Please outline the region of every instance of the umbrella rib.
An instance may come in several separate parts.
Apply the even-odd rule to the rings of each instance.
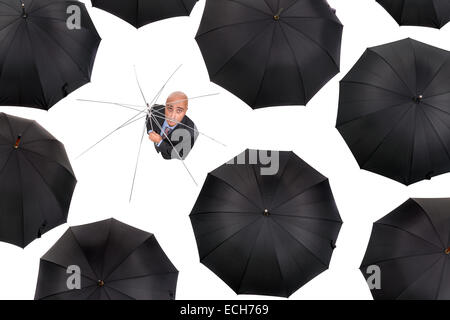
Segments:
[[[46,160],[46,162],[54,163],[56,164],[65,170],[71,175],[74,177],[74,173],[70,170],[58,162],[54,160],[48,158],[48,157],[41,154],[35,151],[28,149],[22,148],[23,151],[33,153],[37,155]],[[30,161],[25,157],[24,157],[27,161],[31,163],[37,172],[39,172],[32,162]]]
[[[180,1],[183,8],[184,8],[187,14],[189,14],[189,11],[186,6],[183,0],[178,0],[179,3]]]
[[[22,227],[22,245],[25,246],[25,220],[23,194],[23,190],[22,175],[19,157],[18,156],[16,152],[17,161],[18,174],[18,178],[19,186],[21,192],[20,193],[21,203],[21,207]]]
[[[431,218],[427,213],[427,212],[422,206],[420,203],[414,200],[413,200],[420,208],[422,213],[428,221],[432,227],[443,248],[444,248],[448,247],[443,243],[441,238]]]
[[[100,280],[100,279],[95,271],[92,267],[83,249],[75,235],[75,234],[71,228],[69,228],[70,231],[75,242],[79,248],[87,263],[87,264],[92,272],[93,275],[97,277],[98,280]]]
[[[304,95],[305,101],[308,99],[306,89],[305,82],[302,73],[301,69],[298,62],[293,48],[286,34],[284,28],[283,30],[282,25],[278,25],[281,30],[286,42],[287,43],[293,57],[294,62],[295,61],[297,72],[302,83],[302,90]]]
[[[271,209],[273,210],[277,209],[283,205],[287,204],[288,203],[306,192],[307,192],[321,184],[329,180],[327,179],[326,179],[322,181],[310,186],[298,193],[294,195],[288,199],[280,203],[280,204],[273,208]]]
[[[11,25],[16,22],[21,18],[19,16],[18,18],[14,19],[0,29],[0,31],[1,31],[5,29]],[[11,44],[15,37],[14,36],[10,43]]]
[[[447,57],[447,58],[442,64],[433,76],[430,81],[424,88],[423,92],[425,93],[426,91],[433,82],[435,79],[439,74],[444,67],[448,62],[450,58],[450,57]]]
[[[256,103],[260,94],[267,72],[268,65],[271,57],[272,55],[272,48],[274,40],[275,34],[275,30],[276,29],[272,28],[272,36],[269,47],[269,50],[264,68],[264,73],[259,84],[257,93],[256,94],[253,104],[256,105]]]
[[[447,147],[442,140],[442,139],[437,130],[435,126],[429,118],[425,111],[422,108],[421,110],[423,114],[424,114],[426,119],[427,119],[435,134],[438,138],[439,141],[441,145],[445,151],[447,156],[449,159],[450,161],[450,155],[449,151]]]
[[[397,299],[404,293],[413,285],[418,281],[430,270],[443,258],[441,257],[434,262],[434,263],[421,273],[419,277],[414,281],[411,283],[398,294],[395,299]]]
[[[397,77],[403,84],[408,90],[411,94],[413,96],[415,96],[415,91],[414,93],[411,89],[401,77],[391,64],[385,58],[375,51],[370,49],[367,50],[373,53],[381,59],[386,64],[387,64]]]
[[[96,284],[92,285],[90,285],[81,289],[82,290],[74,289],[68,289],[68,290],[55,293],[41,297],[38,299],[41,300],[47,299],[49,298],[63,294],[74,291],[79,291],[91,288],[96,286]]]
[[[219,141],[199,131],[195,128],[187,125],[183,123],[177,121],[173,119],[168,119],[171,121],[176,123],[177,124],[184,126],[193,130],[199,134],[200,134],[221,145],[225,147],[226,147],[226,145]],[[166,119],[165,116],[163,118],[162,113],[155,111],[152,112],[152,113],[154,117],[156,117],[162,119]]]
[[[197,39],[211,32],[217,31],[221,29],[239,25],[246,24],[263,21],[267,21],[267,18],[259,18],[261,19],[256,19],[247,21],[229,24],[224,24],[219,26],[203,32],[196,35],[196,39]]]
[[[408,177],[408,181],[411,181],[412,170],[414,157],[415,147],[416,136],[417,118],[417,112],[414,112],[414,125],[412,133],[411,145],[410,150],[411,148],[411,155],[410,160]]]
[[[287,291],[288,287],[285,280],[280,263],[277,250],[276,250],[274,245],[275,239],[272,228],[272,225],[269,223],[270,234],[272,239],[272,243],[271,241],[273,252],[274,252],[281,279],[286,291],[286,296],[289,296],[289,294]]]
[[[112,290],[117,292],[131,299],[132,300],[137,300],[137,299],[132,297],[125,293],[114,288],[110,286],[107,286],[105,283],[105,287],[109,288],[107,289],[112,289]]]
[[[448,115],[450,115],[450,112],[444,110],[429,103],[421,101],[422,104],[429,107],[440,111]]]
[[[262,218],[260,215],[259,217],[253,220],[247,224],[243,226],[243,227],[232,234],[220,242],[213,248],[204,255],[203,256],[200,256],[200,260],[203,261],[213,252],[219,248],[221,246],[227,241],[234,237],[239,233],[246,229],[252,225],[258,220]]]
[[[327,267],[329,266],[325,263],[318,257],[308,248],[300,241],[295,237],[292,234],[289,230],[288,230],[282,225],[274,219],[272,221],[276,223],[281,228],[291,237],[304,248],[318,261],[324,266]]]
[[[105,281],[109,279],[107,278],[130,257],[133,253],[141,247],[155,235],[149,235],[149,236],[133,249],[129,252],[129,254],[125,256],[123,260],[122,260],[113,268],[111,270],[108,274],[104,277]]]
[[[261,226],[255,239],[251,249],[248,257],[241,277],[237,288],[237,292],[239,293],[241,292],[240,290],[243,282],[245,278],[248,267],[251,259],[253,255],[256,244],[258,239],[260,235],[262,230],[262,226]]]
[[[99,291],[99,287],[96,287],[93,291],[89,296],[87,296],[85,300],[88,300],[93,296],[95,292],[97,292],[98,289]]]
[[[305,19],[318,20],[322,20],[326,22],[335,24],[340,27],[342,27],[342,24],[334,20],[324,17],[305,16],[288,16],[285,14],[283,15],[284,19],[288,18],[293,19]],[[286,12],[286,10],[283,11]]]
[[[37,28],[41,30],[41,32],[47,35],[48,39],[51,39],[53,42],[55,44],[68,56],[77,67],[79,70],[81,74],[85,79],[85,80],[89,80],[89,76],[85,75],[84,71],[83,70],[78,63],[62,45],[48,32],[39,25],[40,24],[35,23],[34,24]]]
[[[245,198],[251,204],[256,208],[258,209],[262,209],[259,206],[246,196],[242,193],[240,192],[231,185],[231,184],[224,180],[216,176],[213,177],[215,177],[227,185],[232,189],[238,194]]]
[[[67,271],[67,267],[53,261],[48,260],[44,258],[41,259],[41,260],[47,263],[49,263],[61,268]],[[91,278],[82,273],[80,273],[80,276],[85,278],[95,283],[98,281]]]
[[[306,38],[312,43],[313,43],[328,55],[328,56],[334,64],[339,71],[340,69],[340,68],[338,64],[334,58],[332,56],[329,51],[320,44],[315,40],[302,31],[301,31],[296,28],[290,23],[285,20],[279,20],[284,23],[291,28],[301,35]]]
[[[386,140],[391,134],[398,126],[399,124],[406,116],[410,111],[411,109],[409,108],[407,109],[406,109],[404,113],[400,116],[398,120],[388,132],[380,141],[376,147],[373,150],[367,157],[365,161],[359,166],[362,168],[367,164],[379,149]]]
[[[8,163],[12,155],[13,151],[11,148],[11,151],[10,151],[7,159],[5,163],[1,169],[0,170],[0,177],[3,173],[3,172],[7,166]]]
[[[230,58],[226,60],[220,68],[213,74],[211,74],[210,78],[211,78],[219,73],[224,69],[227,64],[231,62],[234,57],[242,50],[246,47],[256,39],[262,35],[260,34],[264,34],[265,30],[268,27],[272,25],[271,21],[270,23],[267,23],[267,26],[261,32],[257,33],[241,46],[236,52],[232,54]]]
[[[5,63],[6,65],[6,60],[8,59],[9,53],[11,49],[13,43],[16,38],[16,36],[20,26],[20,23],[17,27],[11,40],[9,43],[8,47],[6,50],[3,62],[1,66],[0,72],[0,76],[2,76],[4,71]],[[18,18],[0,30],[1,31],[13,23],[19,21],[17,20],[21,18]]]
[[[434,243],[431,242],[411,232],[394,225],[384,223],[380,222],[378,222],[374,224],[393,228],[402,231],[409,234],[414,237],[423,241],[434,246],[435,247],[440,249],[441,250],[442,250],[439,246]]]
[[[48,105],[48,102],[43,88],[41,79],[37,66],[36,59],[36,55],[34,54],[33,45],[32,39],[30,35],[28,24],[26,22],[25,27],[27,31],[27,34],[32,52],[33,59],[34,63],[33,64],[39,83],[41,93],[44,100],[43,102]]]
[[[185,162],[180,155],[178,151],[171,141],[167,135],[162,129],[161,125],[158,122],[156,118],[152,115],[151,116],[155,121],[160,130],[163,134],[172,147],[173,151],[174,149],[179,159],[182,163],[184,167],[190,176],[196,186],[198,185],[195,179],[185,163]]]
[[[411,104],[408,102],[403,102],[401,103],[400,103],[384,107],[383,108],[376,111],[361,115],[356,118],[348,120],[344,122],[339,123],[337,126],[339,127],[344,126],[350,123],[364,118],[369,116],[374,115],[378,113],[386,110],[392,108],[408,104]]]
[[[242,6],[243,6],[256,11],[268,16],[270,16],[270,14],[261,10],[251,6],[243,3],[239,1],[235,0],[228,0],[228,1],[236,3],[241,5]]]
[[[204,211],[206,212],[201,211],[200,212],[196,212],[192,213],[192,217],[196,216],[197,215],[201,215],[218,214],[243,214],[256,215],[260,215],[260,213],[248,211],[249,212],[245,212],[237,211],[239,212],[223,211]]]
[[[226,225],[223,225],[214,229],[210,229],[206,232],[204,232],[200,234],[197,233],[196,236],[197,241],[204,237],[215,233],[221,230],[228,229],[226,228],[242,225],[243,223],[242,221],[238,221],[238,222],[231,223]],[[195,215],[191,217],[191,220],[197,217]],[[248,224],[244,225],[247,226],[247,225]],[[250,222],[251,223],[254,221]]]
[[[254,180],[255,178],[255,183],[261,198],[261,200],[264,204],[264,198],[263,193],[262,193],[260,184],[259,184],[255,170],[255,165],[251,165],[251,169],[249,169],[253,172]]]
[[[329,243],[332,239],[327,238],[317,233],[307,229],[299,225],[290,224],[294,227],[302,230],[308,233],[315,235],[317,237],[322,239],[328,243]],[[272,218],[273,217],[275,221],[275,219],[277,216],[276,214],[272,214]],[[282,215],[281,217],[283,217]],[[281,225],[281,222],[280,223]]]
[[[322,221],[331,222],[339,224],[340,224],[344,223],[342,221],[325,218],[316,217],[304,216],[298,216],[294,214],[280,214],[273,212],[272,213],[273,216],[290,217],[301,219],[311,220],[315,220]],[[322,202],[317,202],[320,203]],[[301,204],[300,206],[302,206]]]
[[[440,276],[439,285],[435,296],[435,300],[438,300],[442,286],[442,282],[444,277],[445,272],[448,261],[448,259],[445,259],[443,268]]]
[[[410,99],[412,98],[406,95],[383,87],[377,86],[372,84],[359,81],[346,80],[342,80],[341,83],[354,84],[372,87],[377,89],[392,93],[393,94]]]
[[[108,299],[108,300],[112,300],[106,289],[107,288],[103,288],[103,292],[104,292]]]
[[[11,8],[15,10],[16,12],[21,13],[21,11],[16,8],[18,7],[14,7],[7,3],[2,1],[0,1],[0,3]]]
[[[109,283],[120,281],[136,279],[151,277],[156,276],[169,275],[174,274],[178,274],[178,271],[169,271],[171,272],[158,273],[146,274],[139,276],[135,276],[123,278],[112,280],[108,280],[108,284]]]
[[[136,111],[140,111],[144,108],[143,106],[127,104],[123,103],[119,103],[103,101],[94,100],[84,99],[77,99],[77,101],[87,102],[91,102],[103,104],[107,104],[119,106],[124,108],[129,109]],[[139,109],[137,108],[134,107],[139,107]]]
[[[129,200],[130,203],[132,198],[135,183],[136,175],[138,167],[139,160],[141,152],[143,139],[146,132],[146,123],[144,123],[144,127],[143,128],[139,146],[138,152],[135,165],[132,183]]]
[[[100,274],[102,277],[103,280],[104,271],[105,261],[106,253],[106,249],[108,245],[110,238],[112,226],[113,221],[112,218],[109,222],[108,234],[103,247],[103,262],[101,268]]]
[[[275,199],[275,197],[278,193],[279,188],[281,183],[280,182],[283,178],[288,166],[288,165],[292,158],[292,154],[290,152],[288,160],[286,162],[282,172],[279,178],[278,179],[279,181],[275,190],[273,194],[273,196],[270,207],[272,207]]]
[[[394,257],[385,259],[377,260],[371,262],[367,262],[361,265],[360,268],[363,268],[372,265],[376,265],[381,264],[392,261],[417,257],[422,257],[435,255],[440,254],[442,254],[442,251],[438,252],[426,253],[416,254]]]
[[[79,155],[76,157],[78,158],[85,154],[85,153],[89,151],[97,145],[106,139],[111,135],[117,131],[134,122],[135,121],[137,121],[136,117],[140,114],[144,113],[147,110],[145,109],[136,114],[132,117],[123,123],[118,127],[112,131],[110,132],[105,136],[90,147],[84,151]]]
[[[154,97],[151,102],[150,105],[153,105],[158,99],[162,93],[162,92],[168,83],[178,71],[182,66],[182,64],[181,63],[169,77],[165,82],[163,85]]]

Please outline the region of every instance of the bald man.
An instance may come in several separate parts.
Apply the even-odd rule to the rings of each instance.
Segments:
[[[185,159],[192,148],[198,136],[198,132],[193,121],[186,115],[188,108],[188,98],[186,94],[180,91],[171,93],[166,101],[166,105],[156,105],[152,106],[152,120],[147,115],[147,131],[149,136],[149,140],[153,142],[158,153],[166,160],[173,159]]]

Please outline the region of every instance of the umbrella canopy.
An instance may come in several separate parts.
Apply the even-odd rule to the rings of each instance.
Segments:
[[[64,146],[42,127],[34,121],[8,115],[0,112],[0,240],[22,247],[26,246],[35,239],[55,227],[66,222],[73,192],[76,184],[76,180],[65,150]]]
[[[371,238],[361,267],[361,271],[367,280],[370,276],[366,269],[370,266],[379,266],[380,287],[371,290],[374,299],[417,299],[421,300],[450,299],[450,198],[444,199],[410,199],[385,217],[374,223]]]
[[[91,0],[93,6],[104,10],[124,20],[132,25],[136,28],[139,28],[147,24],[160,20],[173,17],[184,16],[189,16],[198,0],[129,0],[125,1],[121,0]]]
[[[101,40],[89,16],[83,3],[78,1],[60,0],[51,1],[45,0],[5,0],[0,2],[0,67],[2,71],[0,75],[0,105],[33,107],[47,110],[60,100],[76,89],[90,81],[93,66],[98,46]]]
[[[339,72],[341,39],[343,26],[326,0],[207,0],[203,17],[197,34],[196,39],[204,58],[211,80],[236,95],[254,109],[268,106],[289,105],[304,105],[335,75]]]
[[[450,21],[450,1],[446,0],[377,0],[378,3],[385,8],[388,13],[394,18],[399,25],[424,26],[424,27],[441,28]]]
[[[113,219],[106,220],[70,228],[41,259],[35,299],[76,300],[175,300],[175,295],[178,272],[160,247],[154,235],[132,227]],[[79,267],[80,289],[68,287],[68,269],[74,266]]]
[[[261,175],[262,164],[240,164],[243,157],[250,159],[255,154],[256,150],[248,150],[209,174],[190,216],[196,239],[201,262],[216,274],[238,294],[255,294],[287,297],[316,276],[328,268],[337,237],[342,223],[327,179],[303,161],[292,152],[277,152],[279,159],[279,169],[275,175]]]
[[[450,52],[410,39],[400,41],[368,49],[341,82],[339,108],[337,120],[337,128],[347,143],[361,168],[383,175],[407,185],[425,179],[450,171],[450,81]]]

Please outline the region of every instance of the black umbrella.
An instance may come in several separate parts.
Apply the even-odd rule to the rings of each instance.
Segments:
[[[450,1],[446,0],[381,0],[377,0],[378,3],[386,9],[399,25],[403,25],[422,26],[436,28],[441,28],[450,21]]]
[[[46,232],[67,221],[68,212],[73,192],[76,184],[76,180],[62,143],[58,141],[35,121],[29,120],[0,113],[0,240],[19,246],[23,248]]]
[[[450,171],[450,81],[450,52],[410,39],[400,41],[368,49],[341,82],[339,109],[337,121],[337,127],[352,151],[361,168],[389,177],[406,185]]]
[[[265,161],[251,161],[258,151],[248,150],[209,174],[190,216],[198,247],[201,262],[216,274],[238,294],[253,294],[270,295],[287,297],[316,276],[328,268],[337,237],[342,223],[327,178],[312,168],[292,152],[272,152],[273,164],[278,162],[278,169],[274,175],[263,175],[261,169]]]
[[[343,27],[332,9],[325,0],[207,0],[205,10],[196,39],[205,60],[211,81],[225,88],[240,98],[253,108],[282,105],[304,105],[335,75],[339,72],[341,37]]]
[[[101,40],[93,24],[83,3],[78,1],[60,0],[51,1],[45,0],[5,0],[0,2],[0,70],[0,105],[33,107],[47,110],[60,100],[76,89],[90,81],[93,66],[98,46]]]
[[[450,198],[444,199],[410,199],[392,212],[374,224],[368,248],[361,266],[361,271],[372,287],[371,293],[375,299],[418,299],[423,300],[450,299]],[[375,287],[376,283],[373,265],[378,268],[378,287]]]
[[[198,0],[128,0],[91,0],[93,6],[104,10],[124,20],[132,25],[136,28],[139,28],[147,24],[160,20],[173,17],[184,16],[189,16]]]
[[[70,228],[41,259],[35,299],[77,300],[175,300],[175,295],[178,272],[161,248],[153,234],[132,227],[113,219],[102,221]],[[69,279],[70,275],[79,277],[79,288],[74,287],[77,282],[73,279]]]

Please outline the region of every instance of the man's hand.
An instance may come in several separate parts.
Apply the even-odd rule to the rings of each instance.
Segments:
[[[163,140],[161,136],[158,134],[154,132],[150,132],[149,134],[149,138],[152,142],[157,143],[161,142]]]

